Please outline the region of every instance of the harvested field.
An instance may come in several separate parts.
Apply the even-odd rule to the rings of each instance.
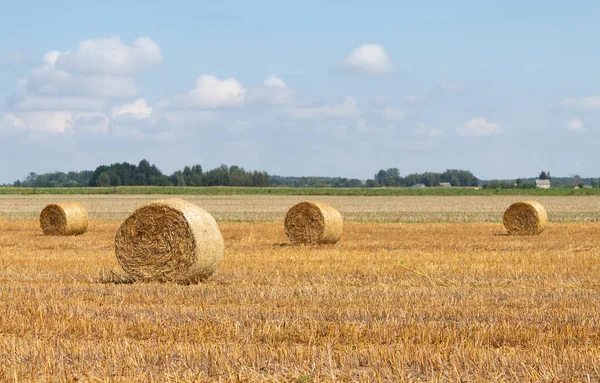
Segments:
[[[219,222],[226,246],[223,262],[211,279],[200,285],[132,284],[120,274],[113,243],[119,221],[91,220],[88,233],[77,237],[43,237],[36,220],[3,219],[0,228],[0,380],[13,381],[135,380],[156,381],[282,381],[305,382],[340,381],[597,381],[600,377],[600,223],[550,223],[542,235],[534,237],[508,237],[501,223],[346,223],[343,240],[334,246],[289,246],[281,223]],[[353,206],[366,209],[364,202],[344,201],[346,215]],[[119,197],[123,211],[140,202]],[[488,204],[490,210],[505,208],[505,200]],[[275,210],[292,205],[285,199],[276,204]]]
[[[523,200],[523,196],[408,196],[392,197],[316,196],[311,198],[327,203],[339,210],[345,221],[370,222],[501,222],[505,210],[513,203]],[[306,196],[186,196],[178,197],[197,204],[214,216],[217,221],[267,222],[282,221],[288,209],[298,202],[307,200]],[[153,200],[174,197],[155,195],[142,196],[110,195],[92,195],[88,196],[60,195],[61,200],[79,202],[87,209],[90,219],[113,220],[123,220],[139,206]],[[545,207],[551,222],[600,222],[600,196],[574,196],[572,197],[535,197]],[[57,196],[47,195],[11,196],[0,195],[0,218],[21,219],[35,219],[46,205],[56,200]]]

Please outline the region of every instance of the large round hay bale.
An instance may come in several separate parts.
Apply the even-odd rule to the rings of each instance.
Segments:
[[[285,219],[285,232],[289,240],[295,244],[331,244],[339,241],[343,230],[343,220],[339,212],[331,206],[325,203],[319,202],[307,201],[296,204],[288,210]]]
[[[40,226],[45,235],[77,235],[85,233],[88,227],[88,219],[86,210],[82,205],[76,202],[64,202],[66,203],[51,204],[46,206],[42,211],[40,215]]]
[[[150,202],[137,209],[122,223],[116,233],[115,242],[116,257],[123,269],[137,280],[148,281],[171,281],[181,283],[194,283],[206,278],[214,273],[222,260],[224,249],[224,244],[222,236],[215,220],[209,213],[192,203],[179,199],[167,199]]]
[[[539,235],[544,229],[548,222],[548,216],[543,206],[536,201],[525,201],[512,204],[505,212],[503,218],[503,222],[506,229],[510,235]]]

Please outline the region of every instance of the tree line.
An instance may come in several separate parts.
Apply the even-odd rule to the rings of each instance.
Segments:
[[[511,180],[480,180],[467,170],[449,169],[440,173],[433,172],[415,173],[402,176],[398,168],[381,169],[370,179],[364,180],[340,177],[291,177],[271,175],[264,171],[247,171],[243,167],[225,165],[206,171],[198,164],[186,166],[170,175],[166,175],[154,165],[144,159],[136,165],[125,162],[99,166],[94,170],[49,173],[43,174],[29,173],[24,179],[14,182],[11,186],[48,188],[55,187],[98,187],[133,186],[229,186],[260,187],[275,186],[301,188],[318,188],[323,187],[346,188],[379,187],[409,187],[419,183],[429,187],[436,187],[445,182],[457,187],[465,187],[481,186],[485,188],[535,188],[535,179],[551,179],[552,187],[592,186],[596,187],[600,186],[600,178],[583,178],[577,175],[566,177],[551,177],[550,172],[543,171],[536,177]]]
[[[266,171],[246,171],[243,167],[222,165],[212,170],[204,171],[201,165],[186,166],[181,170],[176,171],[171,175],[165,175],[155,166],[144,159],[137,165],[125,162],[99,166],[93,171],[67,172],[58,172],[42,174],[29,173],[25,179],[16,181],[12,186],[19,187],[89,187],[142,186],[238,186],[261,187],[270,186],[270,177]]]
[[[264,171],[247,171],[243,167],[223,165],[205,172],[200,164],[188,166],[169,175],[164,174],[157,166],[144,159],[136,165],[125,162],[99,166],[94,170],[47,173],[43,174],[29,173],[24,179],[14,182],[13,187],[38,187],[42,188],[61,187],[105,187],[128,186],[235,186],[256,187],[279,186],[283,187],[308,188],[329,187],[340,188],[387,187],[410,186],[421,183],[427,186],[438,186],[442,182],[447,182],[454,186],[477,186],[479,181],[470,171],[449,169],[442,173],[427,172],[420,174],[410,174],[402,178],[397,168],[383,169],[376,173],[373,178],[365,181],[355,178],[333,177],[289,177],[270,175]]]
[[[449,169],[442,173],[427,172],[418,174],[418,173],[410,174],[402,178],[397,168],[391,168],[386,170],[382,169],[376,174],[372,180],[367,180],[366,187],[388,186],[400,186],[409,187],[418,184],[422,184],[428,187],[433,187],[438,186],[442,183],[449,183],[453,186],[479,186],[479,180],[469,171],[465,170]]]

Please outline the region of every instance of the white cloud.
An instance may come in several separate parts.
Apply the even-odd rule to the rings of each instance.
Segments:
[[[75,51],[60,53],[55,57],[56,69],[72,72],[129,75],[137,73],[153,67],[162,62],[162,57],[160,47],[152,40],[148,38],[139,38],[134,41],[132,45],[123,44],[118,36],[87,40],[81,42]]]
[[[99,134],[104,134],[108,133],[110,121],[102,112],[82,112],[60,111],[24,111],[26,112],[9,113],[5,114],[0,121],[0,130],[10,131],[12,133],[26,133],[30,135],[51,134],[62,134],[77,131]]]
[[[145,99],[138,99],[131,103],[117,106],[110,111],[106,106],[116,99],[137,97],[138,90],[131,75],[160,63],[162,58],[158,44],[147,38],[139,38],[131,45],[124,45],[117,36],[106,39],[89,40],[81,42],[73,52],[48,51],[44,56],[41,65],[33,69],[24,78],[17,81],[17,85],[14,93],[7,102],[9,113],[2,117],[2,130],[10,130],[14,133],[25,132],[29,134],[80,132],[102,134],[108,133],[112,125],[119,126],[123,124],[133,126],[135,120],[149,119],[145,124],[154,129],[160,115],[154,116],[153,108],[149,107]],[[106,114],[111,113],[112,120]]]
[[[364,72],[378,74],[390,72],[393,70],[393,64],[385,52],[384,48],[377,44],[366,44],[357,48],[348,55],[343,61],[342,65],[347,68]]]
[[[564,99],[562,103],[563,107],[570,109],[579,110],[600,110],[600,94],[595,96],[591,96],[582,98],[568,98]]]
[[[58,70],[51,64],[51,60],[46,61],[46,65],[34,69],[25,81],[25,88],[27,92],[35,94],[50,96],[81,96],[111,98],[129,98],[137,96],[138,91],[132,78],[128,77],[111,75],[107,74],[103,75],[87,75],[75,74],[62,70]]]
[[[573,131],[577,131],[583,129],[583,122],[579,119],[572,119],[568,124],[567,129]]]
[[[20,133],[25,131],[29,132],[50,133],[64,133],[72,129],[73,125],[73,116],[71,112],[59,111],[54,111],[50,112],[46,111],[38,111],[34,112],[27,112],[15,114],[12,114],[11,119],[16,122],[15,126]]]
[[[280,78],[274,75],[270,75],[264,80],[264,85],[270,88],[287,88],[287,84]]]
[[[504,131],[503,127],[499,124],[490,122],[483,118],[477,118],[468,121],[457,127],[457,134],[461,136],[475,136],[477,137],[493,135],[502,133]]]
[[[146,100],[142,98],[140,98],[129,104],[124,104],[120,106],[114,107],[112,110],[112,116],[117,117],[123,115],[128,115],[132,116],[135,120],[140,120],[149,118],[152,114],[153,108],[149,107]]]
[[[279,105],[289,104],[295,102],[294,98],[295,94],[294,90],[289,87],[282,79],[274,75],[270,75],[263,81],[263,86],[250,90],[249,95],[249,103]]]
[[[343,104],[337,103],[332,105],[305,107],[297,107],[288,110],[288,113],[293,117],[297,119],[307,119],[330,118],[351,118],[360,116],[360,110],[357,108],[355,98],[348,96],[344,98]]]
[[[213,108],[239,106],[243,104],[247,93],[246,89],[234,78],[228,78],[224,80],[220,80],[212,75],[205,74],[200,76],[197,80],[195,88],[175,98],[175,104],[183,107],[192,108]]]
[[[6,113],[8,114],[4,114],[0,120],[0,136],[7,134],[16,133],[20,133],[26,130],[25,122],[14,114],[10,113]]]

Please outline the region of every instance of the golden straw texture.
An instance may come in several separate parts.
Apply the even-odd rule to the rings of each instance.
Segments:
[[[224,249],[224,244],[222,236],[215,220],[209,213],[192,203],[179,199],[165,199],[151,202],[140,207],[122,223],[116,233],[115,242],[116,257],[123,269],[137,280],[148,281],[171,281],[181,283],[193,283],[203,280],[214,273],[222,260]]]
[[[343,220],[339,212],[331,206],[321,202],[307,201],[296,204],[288,210],[285,219],[285,232],[289,240],[295,244],[331,244],[339,241],[343,230]]]
[[[85,233],[88,227],[88,219],[86,210],[82,205],[76,202],[64,202],[66,203],[51,204],[46,206],[42,211],[40,215],[40,226],[45,235],[77,235]]]
[[[548,216],[543,206],[536,201],[524,201],[512,204],[504,213],[503,220],[504,225],[510,235],[539,235],[544,229],[548,222]]]

